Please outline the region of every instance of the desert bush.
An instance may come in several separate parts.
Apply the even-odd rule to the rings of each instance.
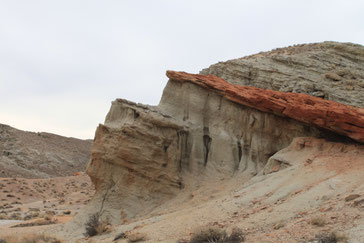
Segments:
[[[40,216],[40,213],[38,212],[33,212],[31,215],[32,218],[35,218]]]
[[[138,233],[134,233],[127,236],[128,240],[128,243],[132,243],[144,241],[146,240],[146,235],[142,233],[136,232]]]
[[[127,235],[123,232],[121,233],[120,233],[115,237],[113,241],[116,241],[120,239],[126,239],[127,237]]]
[[[88,237],[90,237],[106,232],[108,228],[108,224],[107,220],[103,221],[100,218],[100,213],[96,213],[92,215],[91,215],[86,223],[86,232],[84,235]]]
[[[316,217],[316,218],[311,219],[310,223],[313,225],[320,227],[324,227],[322,226],[326,225],[326,222],[324,218],[320,217]]]
[[[273,229],[277,230],[282,228],[285,227],[286,223],[284,221],[280,221],[276,223],[273,227]]]
[[[333,232],[328,235],[317,235],[315,239],[311,240],[310,241],[310,242],[325,243],[347,243],[348,241],[348,237],[345,235],[340,233],[334,232]]]
[[[234,228],[231,234],[229,236],[226,232],[226,231],[219,228],[214,227],[210,227],[212,228],[203,229],[195,233],[191,236],[190,243],[237,243],[244,242],[244,236],[243,231],[237,228]]]
[[[19,213],[13,213],[10,215],[10,219],[15,220],[21,220],[22,218],[21,219],[21,214]]]

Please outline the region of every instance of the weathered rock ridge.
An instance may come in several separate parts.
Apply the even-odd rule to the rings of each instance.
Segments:
[[[100,124],[96,132],[91,158],[87,171],[96,187],[96,195],[83,213],[101,212],[104,217],[108,217],[115,222],[120,222],[126,218],[135,218],[143,215],[175,196],[182,190],[191,190],[209,182],[239,177],[243,182],[262,172],[271,156],[286,147],[297,137],[327,137],[332,135],[327,129],[350,137],[358,141],[362,141],[363,113],[358,109],[302,94],[290,94],[248,87],[241,87],[230,84],[214,76],[193,75],[179,72],[168,72],[169,80],[164,90],[159,106],[147,106],[119,99],[113,102],[104,124]]]
[[[359,142],[364,143],[364,110],[345,105],[335,102],[322,99],[304,94],[299,94],[269,90],[264,90],[259,88],[229,84],[229,83],[222,79],[212,75],[197,75],[181,72],[167,71],[167,76],[172,80],[182,82],[190,82],[219,94],[225,98],[232,101],[258,110],[288,117],[309,124],[315,125],[349,137]]]
[[[303,93],[357,107],[364,107],[364,47],[360,45],[349,43],[328,42],[297,45],[286,48],[279,48],[272,51],[259,53],[254,55],[222,62],[212,65],[208,68],[202,70],[200,74],[206,75],[210,74],[218,76],[230,83],[240,85],[252,86],[260,88],[288,92]]]

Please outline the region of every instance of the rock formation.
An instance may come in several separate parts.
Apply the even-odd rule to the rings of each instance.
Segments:
[[[89,213],[97,211],[115,222],[120,222],[124,219],[139,217],[166,201],[174,197],[182,190],[195,188],[212,181],[238,177],[245,181],[262,172],[270,157],[290,144],[294,138],[306,136],[332,139],[334,133],[345,135],[363,143],[363,112],[356,108],[302,94],[284,93],[234,85],[214,76],[203,76],[171,71],[167,73],[169,79],[159,105],[155,107],[138,104],[119,99],[113,102],[104,124],[100,124],[96,132],[91,159],[87,171],[96,187],[96,194],[86,211]],[[337,139],[347,141],[338,135]]]
[[[199,72],[205,75],[210,74],[218,76],[230,83],[287,92],[303,93],[353,106],[360,107],[364,107],[364,46],[348,43],[325,42],[321,43],[297,45],[291,47],[278,49],[228,61],[215,64]]]
[[[77,223],[82,232],[85,220],[96,211],[113,223],[120,224],[120,233],[140,227],[151,236],[150,242],[167,242],[178,234],[187,235],[192,229],[191,222],[199,221],[203,225],[222,222],[224,227],[230,223],[251,227],[250,242],[264,242],[269,236],[257,237],[259,233],[271,232],[277,218],[290,220],[310,231],[296,216],[304,210],[311,210],[306,215],[321,212],[318,208],[329,202],[331,207],[340,206],[337,210],[350,211],[350,215],[356,215],[356,209],[348,210],[344,208],[341,197],[347,197],[347,191],[362,193],[362,176],[355,168],[363,168],[364,117],[363,108],[363,50],[361,46],[328,42],[319,44],[305,45],[283,49],[217,64],[200,72],[206,74],[215,74],[227,80],[211,75],[199,75],[169,71],[167,75],[169,79],[158,106],[141,105],[120,98],[113,102],[104,124],[98,125],[87,171],[96,188],[95,196],[82,212],[66,227],[71,233]],[[352,183],[340,183],[353,175],[357,179]],[[268,227],[265,232],[255,229],[257,225]],[[327,199],[320,199],[323,191],[327,192]],[[286,242],[294,242],[293,237],[287,235]],[[352,219],[346,219],[341,222],[346,225]],[[354,231],[360,231],[362,227],[353,227]],[[337,191],[336,184],[341,184]]]
[[[311,125],[315,125],[349,137],[359,142],[364,143],[364,109],[359,109],[331,101],[327,101],[320,98],[313,97],[305,94],[299,94],[260,89],[255,87],[251,87],[229,84],[224,80],[215,76],[211,75],[206,76],[202,75],[195,75],[182,72],[167,71],[167,76],[172,80],[180,82],[190,82],[216,93],[220,94],[223,97],[236,103],[262,111],[288,117]]]
[[[16,129],[6,125],[0,124],[0,177],[14,177],[37,178],[45,178],[59,176],[69,176],[75,172],[84,171],[89,160],[92,140],[82,140],[74,138],[69,138],[49,133],[40,132],[42,133],[27,132]]]

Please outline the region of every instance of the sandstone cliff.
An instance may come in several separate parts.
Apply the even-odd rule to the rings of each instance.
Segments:
[[[324,43],[296,45],[286,48],[280,48],[275,50],[215,64],[199,72],[205,75],[210,74],[215,75],[233,84],[252,86],[260,88],[287,92],[304,93],[314,96],[358,107],[364,107],[364,46],[349,43],[323,42]]]
[[[305,95],[291,94],[238,86],[229,84],[222,80],[212,76],[193,75],[184,73],[168,72],[170,79],[164,91],[160,104],[156,107],[142,105],[119,99],[114,101],[103,125],[99,125],[96,134],[90,163],[87,171],[96,187],[96,193],[91,204],[87,207],[87,212],[99,211],[114,222],[120,222],[124,219],[137,218],[177,195],[182,190],[192,190],[213,181],[239,177],[243,182],[262,172],[268,161],[273,155],[290,144],[294,138],[305,136],[331,138],[336,136],[327,129],[363,142],[363,113],[357,109]],[[346,142],[348,141],[339,136],[335,138]],[[347,120],[344,113],[350,114]],[[298,113],[293,112],[297,108]]]
[[[68,176],[75,172],[84,171],[89,160],[92,141],[64,137],[57,135],[43,132],[39,133],[21,131],[6,125],[0,124],[0,177],[14,177],[37,178],[45,178],[59,176]]]
[[[257,229],[256,225],[262,228],[280,218],[294,219],[298,213],[309,208],[313,216],[326,201],[317,197],[330,186],[330,198],[337,197],[329,203],[340,205],[348,190],[363,194],[359,172],[354,169],[363,167],[364,115],[362,107],[363,75],[363,54],[361,46],[329,42],[288,48],[217,64],[202,72],[226,76],[228,82],[213,75],[195,75],[182,72],[167,71],[169,79],[158,106],[143,105],[120,99],[114,100],[104,123],[97,128],[87,172],[96,187],[96,193],[90,203],[65,229],[73,232],[77,223],[81,234],[84,223],[90,214],[97,212],[115,224],[121,224],[122,231],[144,227],[146,232],[152,235],[150,242],[167,242],[178,234],[187,236],[193,222],[201,220],[201,224],[215,224],[217,219],[225,226],[232,222],[246,225],[245,219],[251,216],[251,241],[262,242]],[[334,185],[337,180],[346,180],[352,175],[356,178],[354,183],[342,183],[337,191]],[[342,221],[343,226],[354,220],[349,218]],[[354,233],[363,228],[351,225]],[[356,215],[357,208],[352,208],[351,215]],[[293,242],[290,235],[284,242]],[[290,91],[294,93],[281,92],[273,90]],[[297,220],[296,225],[304,226]]]

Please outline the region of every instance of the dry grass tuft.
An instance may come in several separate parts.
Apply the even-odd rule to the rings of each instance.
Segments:
[[[345,243],[349,242],[349,240],[347,236],[341,233],[335,232],[333,232],[328,235],[317,235],[315,239],[310,240],[309,242],[327,243]]]
[[[212,227],[204,229],[203,229],[196,232],[191,236],[190,243],[237,243],[244,242],[245,238],[244,239],[244,234],[241,229],[235,228],[233,229],[231,234],[229,236],[226,232],[226,231],[216,227]]]
[[[145,234],[137,232],[138,233],[134,233],[127,236],[128,240],[129,243],[131,243],[145,241],[147,238]]]
[[[285,227],[286,224],[283,220],[278,222],[273,226],[273,229],[277,230],[282,228]]]
[[[316,217],[316,218],[311,219],[310,223],[313,225],[320,227],[322,227],[326,225],[326,220],[324,218],[320,217]]]
[[[126,239],[127,237],[127,235],[123,232],[120,233],[115,237],[113,241],[116,241],[120,239]]]

